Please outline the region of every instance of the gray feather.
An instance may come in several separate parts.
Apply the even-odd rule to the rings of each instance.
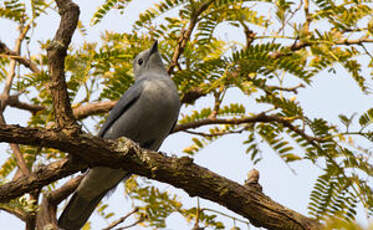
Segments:
[[[58,221],[58,225],[65,230],[73,230],[80,229],[88,219],[98,204],[106,193],[104,190],[101,194],[94,198],[89,200],[86,199],[82,196],[77,193],[73,194],[73,195],[64,211]]]
[[[163,141],[172,130],[177,120],[180,107],[180,103],[176,87],[168,75],[158,52],[156,41],[153,46],[149,49],[140,53],[134,60],[134,64],[135,83],[127,91],[113,108],[98,135],[103,138],[114,139],[124,136],[138,143],[141,147],[153,150],[158,150]],[[72,197],[60,217],[58,223],[61,228],[68,230],[76,230],[81,228],[88,219],[101,199],[121,181],[129,177],[130,173],[120,169],[113,169],[105,167],[97,167],[90,169]]]
[[[121,106],[115,106],[111,111],[105,122],[100,130],[98,134],[99,137],[103,137],[106,131],[116,120],[119,117],[129,108],[130,108],[132,104],[136,102],[136,100],[140,97],[142,90],[142,84],[135,84],[134,86],[129,88],[117,103]]]

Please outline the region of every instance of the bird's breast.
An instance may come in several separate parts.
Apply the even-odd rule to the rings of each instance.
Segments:
[[[143,98],[148,105],[151,106],[153,112],[155,111],[162,112],[160,109],[166,110],[164,112],[169,112],[178,111],[180,104],[175,85],[172,81],[167,79],[168,80],[157,80],[146,82],[144,84],[144,90],[142,94]],[[154,107],[158,107],[158,110],[154,110]]]
[[[131,107],[122,114],[108,130],[105,135],[109,138],[116,138],[122,136],[128,137],[141,145],[154,150],[157,150],[161,143],[171,130],[172,126],[176,121],[179,113],[180,103],[176,88],[171,79],[150,79],[142,83],[143,85],[141,95]]]

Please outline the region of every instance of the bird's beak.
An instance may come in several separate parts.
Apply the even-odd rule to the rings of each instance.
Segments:
[[[154,53],[158,52],[158,41],[156,40],[152,46],[150,51],[149,56],[150,56]]]

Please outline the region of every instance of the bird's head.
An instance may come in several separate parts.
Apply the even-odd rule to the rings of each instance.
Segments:
[[[133,62],[133,67],[135,78],[138,79],[142,77],[145,73],[159,73],[162,75],[167,75],[167,73],[162,61],[161,57],[158,51],[158,41],[155,41],[150,49],[143,51],[137,55]]]

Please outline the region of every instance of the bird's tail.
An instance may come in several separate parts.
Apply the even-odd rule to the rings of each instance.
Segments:
[[[111,190],[115,188],[118,183],[124,179],[125,180],[131,175],[126,172],[119,169],[114,169],[103,167],[95,167],[90,170],[80,184],[73,195],[68,204],[59,218],[58,223],[59,227],[65,230],[78,230],[82,228],[87,220],[91,215],[95,208],[105,195]]]
[[[59,218],[58,223],[59,227],[65,230],[78,230],[82,228],[98,204],[109,190],[106,190],[100,194],[93,199],[88,200],[84,199],[84,197],[79,195],[79,193],[74,193],[68,204]]]

